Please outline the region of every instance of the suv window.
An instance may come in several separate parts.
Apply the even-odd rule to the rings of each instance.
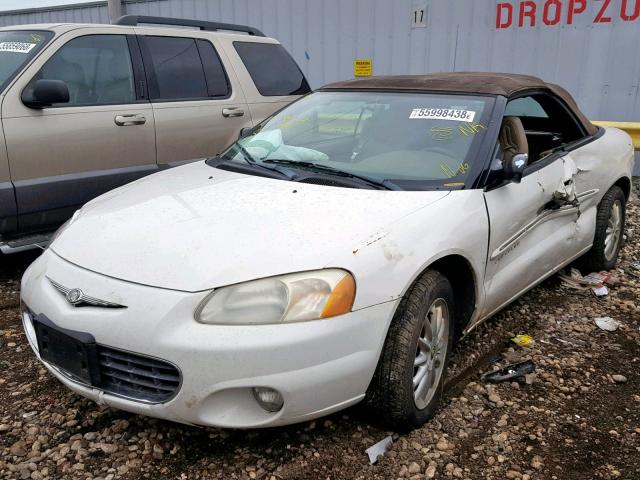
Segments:
[[[150,99],[155,100],[176,100],[197,99],[213,97],[226,97],[230,94],[229,82],[220,59],[212,44],[205,40],[179,37],[147,36],[143,40],[146,60],[151,63],[154,75],[150,83]]]
[[[127,39],[124,35],[89,35],[72,39],[58,50],[43,66],[39,72],[35,75],[27,89],[32,87],[36,80],[41,79],[63,80],[69,88],[70,98],[69,102],[61,105],[70,106],[132,103],[136,101],[134,76]]]
[[[234,42],[234,47],[248,71],[260,94],[264,96],[277,96],[300,95],[308,93],[310,88],[302,72],[294,60],[280,44],[269,44],[253,42],[239,42]]]
[[[213,45],[208,40],[198,39],[197,44],[198,50],[203,64],[209,97],[226,97],[230,95],[230,84],[222,63]]]
[[[533,163],[547,156],[554,148],[572,143],[584,137],[586,133],[580,125],[563,104],[553,96],[549,94],[540,93],[512,100],[506,105],[505,116],[515,116],[520,118],[524,127],[529,149],[529,163]]]

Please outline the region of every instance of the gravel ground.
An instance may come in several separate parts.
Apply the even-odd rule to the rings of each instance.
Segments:
[[[0,479],[116,479],[248,479],[394,479],[398,478],[529,479],[640,479],[640,279],[624,271],[630,263],[640,259],[640,204],[636,192],[628,209],[627,240],[615,274],[619,280],[607,298],[598,299],[591,294],[568,289],[554,276],[482,326],[458,345],[441,409],[429,424],[411,433],[400,435],[383,431],[357,407],[316,421],[285,428],[245,431],[190,427],[128,414],[100,406],[67,391],[35,361],[20,327],[18,278],[35,254],[0,258]],[[507,383],[488,385],[479,380],[482,373],[520,359],[532,359],[538,367],[529,384]],[[364,450],[389,434],[393,435],[393,448],[375,465],[370,465]],[[594,325],[594,317],[611,316],[622,324],[616,332],[604,332]],[[517,333],[528,333],[535,339],[532,347],[519,347],[508,340]]]

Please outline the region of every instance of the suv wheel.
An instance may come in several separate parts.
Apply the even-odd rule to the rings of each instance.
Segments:
[[[439,272],[427,271],[412,287],[398,308],[389,330],[377,369],[368,392],[368,405],[384,423],[397,430],[405,430],[417,427],[426,422],[434,413],[441,399],[443,384],[450,353],[453,345],[454,325],[453,321],[454,301],[452,288],[447,278]]]

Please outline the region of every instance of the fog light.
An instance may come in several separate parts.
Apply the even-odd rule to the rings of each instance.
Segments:
[[[268,412],[278,412],[283,406],[284,401],[282,395],[276,390],[266,387],[254,387],[252,390],[254,397],[261,407]]]

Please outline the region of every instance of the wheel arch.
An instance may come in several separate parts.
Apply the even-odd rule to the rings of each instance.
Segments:
[[[623,192],[627,201],[629,200],[631,193],[631,185],[632,187],[631,181],[629,177],[624,176],[620,178],[612,185],[614,186],[618,186]]]
[[[455,310],[454,314],[455,326],[455,335],[454,340],[458,340],[473,317],[477,307],[480,296],[478,275],[467,257],[460,253],[452,253],[450,252],[440,257],[433,259],[417,273],[413,279],[403,292],[402,299],[410,292],[413,286],[427,271],[432,270],[437,271],[446,277],[452,285],[455,302]],[[463,298],[465,301],[458,301]]]
[[[476,309],[478,297],[477,287],[478,283],[476,274],[470,262],[464,256],[457,254],[452,254],[441,258],[430,264],[426,269],[438,271],[448,279],[452,286],[455,300],[455,310],[454,314],[455,324],[455,339],[456,341],[461,337],[464,330],[468,325]]]

